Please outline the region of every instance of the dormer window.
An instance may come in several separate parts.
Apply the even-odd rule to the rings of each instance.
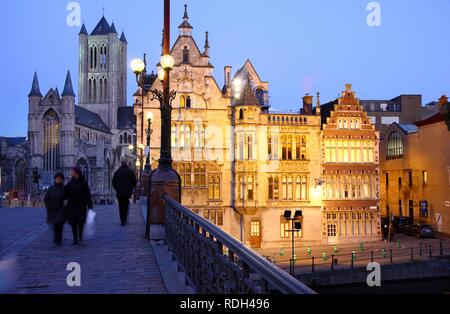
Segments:
[[[187,46],[186,45],[183,49],[183,63],[189,63],[189,50]]]

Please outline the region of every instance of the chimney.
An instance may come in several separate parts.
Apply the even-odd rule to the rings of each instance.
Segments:
[[[308,94],[303,97],[303,109],[302,114],[311,115],[313,112],[313,96],[312,96]]]
[[[231,75],[232,67],[230,66],[225,66],[224,69],[224,84],[223,93],[226,95],[230,96],[231,94]]]
[[[320,92],[317,92],[316,103],[316,115],[320,116],[321,114],[321,109],[320,96]]]

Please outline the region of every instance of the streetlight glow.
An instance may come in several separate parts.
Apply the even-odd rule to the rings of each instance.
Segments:
[[[152,112],[150,110],[146,115],[147,120],[151,122],[153,121],[154,116]]]
[[[137,58],[133,60],[132,60],[131,64],[131,68],[132,70],[135,74],[139,74],[143,72],[144,71],[146,66],[144,61],[141,59]]]
[[[175,62],[174,58],[170,55],[166,55],[162,56],[160,61],[161,65],[164,70],[172,70],[175,64]]]

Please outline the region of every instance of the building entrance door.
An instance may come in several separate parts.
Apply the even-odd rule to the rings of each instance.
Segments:
[[[261,246],[262,239],[261,228],[261,222],[258,220],[256,220],[251,222],[250,235],[250,244],[252,248],[260,248]]]

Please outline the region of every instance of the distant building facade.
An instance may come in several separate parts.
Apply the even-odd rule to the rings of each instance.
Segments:
[[[384,216],[397,216],[409,217],[416,222],[431,224],[435,230],[450,235],[450,115],[448,98],[443,96],[438,102],[439,112],[428,118],[411,125],[393,124],[387,130],[386,139],[382,144],[380,150],[383,167],[381,177],[381,209]]]
[[[95,202],[110,202],[113,198],[113,191],[111,185],[112,173],[119,165],[121,156],[132,156],[129,146],[134,144],[135,122],[133,108],[126,106],[127,43],[124,33],[119,37],[113,22],[111,26],[103,16],[90,35],[83,24],[79,36],[80,49],[79,70],[79,98],[77,106],[70,72],[68,72],[62,93],[52,88],[43,96],[40,89],[38,76],[35,72],[31,90],[29,94],[28,131],[26,143],[19,145],[6,145],[7,164],[14,165],[13,170],[3,175],[2,190],[7,191],[18,187],[21,192],[33,195],[52,183],[54,174],[62,171],[68,178],[72,167],[77,166],[81,168],[90,185]],[[2,173],[7,172],[2,165]],[[26,183],[22,184],[24,177]],[[21,171],[24,164],[25,170]]]
[[[313,112],[313,96],[304,97],[303,108],[296,113],[271,113],[269,103],[269,83],[262,80],[249,59],[233,76],[231,67],[224,68],[224,86],[220,88],[213,75],[208,34],[201,51],[191,34],[193,29],[186,11],[179,29],[180,33],[172,49],[175,62],[170,83],[177,95],[172,104],[172,149],[174,164],[182,179],[182,201],[185,206],[219,226],[251,247],[283,247],[290,244],[290,226],[283,216],[285,210],[303,210],[303,230],[295,235],[301,243],[337,243],[380,240],[378,135],[349,86],[339,101],[345,109],[338,108],[331,110],[332,118],[322,125],[320,112]],[[135,93],[135,114],[137,118],[137,142],[145,146],[146,140],[140,121],[150,110],[154,116],[151,155],[152,167],[156,168],[160,150],[160,117],[159,102],[152,99],[151,92],[145,94],[143,107],[141,101],[141,90]],[[349,143],[347,147],[349,156],[356,150],[350,146],[358,141],[368,146],[360,150],[359,160],[337,160],[326,159],[331,151],[328,140],[336,136]],[[350,127],[338,124],[337,119],[342,117],[359,123]],[[161,83],[154,78],[148,89],[162,89]],[[349,170],[355,166],[354,181],[348,180]],[[348,141],[349,135],[355,142]]]

